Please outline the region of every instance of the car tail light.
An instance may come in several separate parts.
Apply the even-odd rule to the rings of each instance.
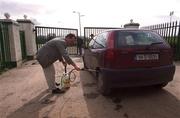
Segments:
[[[133,66],[133,62],[132,64],[134,58],[133,57],[134,52],[133,49],[129,48],[125,48],[120,49],[107,49],[105,52],[105,63],[106,67],[115,68],[127,68],[131,66]]]
[[[107,51],[106,49],[105,56],[105,60],[107,61],[111,61],[109,62],[114,61],[115,57],[115,51],[114,53],[113,49],[108,49]]]
[[[110,32],[108,37],[107,44],[107,48],[114,48],[114,32]]]
[[[161,64],[163,65],[168,64],[172,64],[173,62],[173,50],[171,49],[164,49],[162,50],[161,51],[161,59],[162,57]]]
[[[107,67],[114,68],[116,66],[117,54],[116,50],[114,49],[108,49],[105,51],[104,58],[104,66]]]
[[[115,51],[114,46],[115,48],[114,43],[114,32],[110,32],[108,36],[107,43],[107,48],[104,55],[104,62],[106,63],[103,63],[107,66],[112,66],[114,61],[115,61],[116,57]]]

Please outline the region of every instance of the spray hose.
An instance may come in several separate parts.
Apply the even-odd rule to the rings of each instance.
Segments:
[[[68,73],[67,70],[67,66],[65,66],[65,70],[64,68],[66,74],[68,74],[70,82],[74,82],[76,78],[76,74],[74,72],[75,69],[71,69]]]

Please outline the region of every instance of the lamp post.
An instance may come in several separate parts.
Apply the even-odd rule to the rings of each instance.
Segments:
[[[73,13],[77,13],[78,15],[79,23],[79,27],[80,35],[81,37],[81,17],[85,16],[83,15],[81,15],[81,13],[77,11],[73,11]]]

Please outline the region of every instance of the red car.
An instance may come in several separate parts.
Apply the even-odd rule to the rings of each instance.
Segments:
[[[154,85],[160,88],[166,86],[171,80],[172,82],[175,71],[175,66],[173,63],[173,53],[171,48],[169,44],[158,34],[152,31],[147,30],[133,29],[123,29],[119,30],[112,30],[101,33],[94,37],[90,42],[87,49],[84,50],[83,60],[84,62],[84,67],[87,69],[96,70],[96,75],[98,78],[98,88],[101,93],[105,95],[110,93],[111,88],[121,87],[144,86]]]

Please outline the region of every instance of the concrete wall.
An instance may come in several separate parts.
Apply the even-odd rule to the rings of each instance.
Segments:
[[[29,20],[24,19],[22,20],[17,20],[18,22],[15,21],[10,19],[0,19],[0,21],[8,25],[8,31],[10,50],[10,55],[11,59],[9,63],[14,66],[20,66],[22,63],[22,57],[21,44],[20,35],[20,31],[24,31],[25,33],[25,38],[26,50],[27,58],[30,59],[34,59],[35,55],[37,51],[36,47],[35,32],[33,31],[34,27],[34,24]]]
[[[131,23],[126,24],[125,23],[124,28],[136,29],[139,29],[140,24],[139,23],[135,23],[131,22]]]
[[[124,28],[137,29],[139,29],[139,26],[134,26],[128,25],[130,26],[125,26]]]
[[[25,36],[26,48],[26,52],[28,57],[33,59],[37,51],[36,47],[35,32],[33,31],[34,27],[34,24],[29,20],[20,19],[16,21],[19,23],[20,27],[20,31],[25,31]]]
[[[1,19],[1,22],[3,22],[7,24],[8,26],[9,39],[10,45],[11,62],[11,63],[16,66],[20,66],[22,64],[22,60],[21,47],[20,39],[19,30],[19,24],[16,22],[12,20],[8,19]]]

